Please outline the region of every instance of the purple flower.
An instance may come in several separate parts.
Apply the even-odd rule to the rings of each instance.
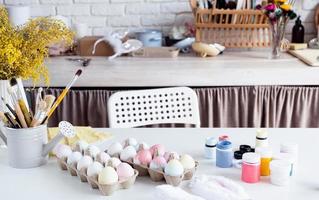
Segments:
[[[256,8],[257,10],[261,10],[262,8],[262,4],[261,6],[260,4],[256,6]]]

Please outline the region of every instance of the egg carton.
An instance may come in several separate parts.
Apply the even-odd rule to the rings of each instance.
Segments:
[[[180,176],[170,176],[166,175],[163,171],[157,170],[152,169],[146,166],[135,164],[131,161],[124,161],[122,162],[126,162],[129,164],[135,169],[139,172],[139,176],[150,176],[151,180],[155,182],[165,181],[166,183],[174,186],[178,186],[183,181],[192,179],[192,178],[196,171],[199,165],[199,161],[195,161],[195,166],[193,169],[185,170],[183,174]]]
[[[115,191],[122,189],[127,189],[131,187],[134,184],[137,177],[139,173],[138,170],[134,169],[134,175],[131,177],[125,180],[118,181],[117,183],[104,185],[98,183],[98,177],[97,175],[93,176],[87,176],[87,168],[84,168],[80,170],[77,170],[76,165],[76,163],[72,164],[73,165],[68,165],[66,161],[67,159],[65,158],[61,158],[63,159],[58,159],[58,165],[61,170],[68,170],[71,176],[78,176],[82,183],[83,182],[88,182],[92,189],[99,189],[103,196],[108,196],[112,195]]]

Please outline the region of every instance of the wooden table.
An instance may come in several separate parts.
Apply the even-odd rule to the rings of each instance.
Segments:
[[[318,168],[319,162],[318,157],[319,137],[319,133],[318,129],[269,129],[269,139],[274,151],[278,151],[279,145],[281,141],[289,141],[298,142],[300,150],[298,168],[295,176],[292,177],[290,186],[284,187],[275,186],[269,183],[269,177],[262,178],[261,182],[256,184],[247,184],[240,181],[241,170],[235,168],[227,169],[216,168],[212,161],[203,159],[203,149],[205,138],[209,136],[218,136],[222,134],[228,134],[235,145],[244,144],[254,144],[256,129],[116,129],[99,129],[103,131],[111,132],[114,136],[113,140],[101,143],[99,147],[104,148],[114,141],[120,141],[128,137],[134,137],[140,141],[144,141],[150,144],[159,143],[165,144],[168,149],[192,155],[201,164],[196,174],[218,175],[227,177],[235,181],[244,187],[253,200],[267,200],[271,199],[290,200],[299,200],[303,199],[312,200],[317,200],[319,196],[319,175]],[[0,149],[0,199],[20,200],[21,199],[44,199],[48,200],[65,199],[87,200],[94,199],[133,199],[146,200],[153,199],[152,195],[155,186],[162,184],[153,182],[147,177],[139,177],[133,187],[127,190],[122,190],[117,192],[112,196],[106,198],[100,195],[99,191],[90,189],[89,185],[85,183],[81,183],[78,177],[71,177],[67,172],[59,170],[55,160],[51,160],[48,164],[39,168],[25,170],[21,170],[10,168],[7,164],[6,149]],[[187,187],[187,181],[180,186]]]

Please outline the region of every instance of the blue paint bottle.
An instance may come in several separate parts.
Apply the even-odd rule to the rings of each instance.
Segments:
[[[216,155],[216,166],[219,167],[224,168],[228,168],[232,167],[233,158],[232,143],[229,141],[221,141],[217,144]]]

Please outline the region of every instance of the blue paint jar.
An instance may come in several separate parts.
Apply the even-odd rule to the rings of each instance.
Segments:
[[[217,144],[216,155],[216,166],[219,167],[224,168],[228,168],[232,167],[233,159],[232,143],[229,141],[221,141]]]

